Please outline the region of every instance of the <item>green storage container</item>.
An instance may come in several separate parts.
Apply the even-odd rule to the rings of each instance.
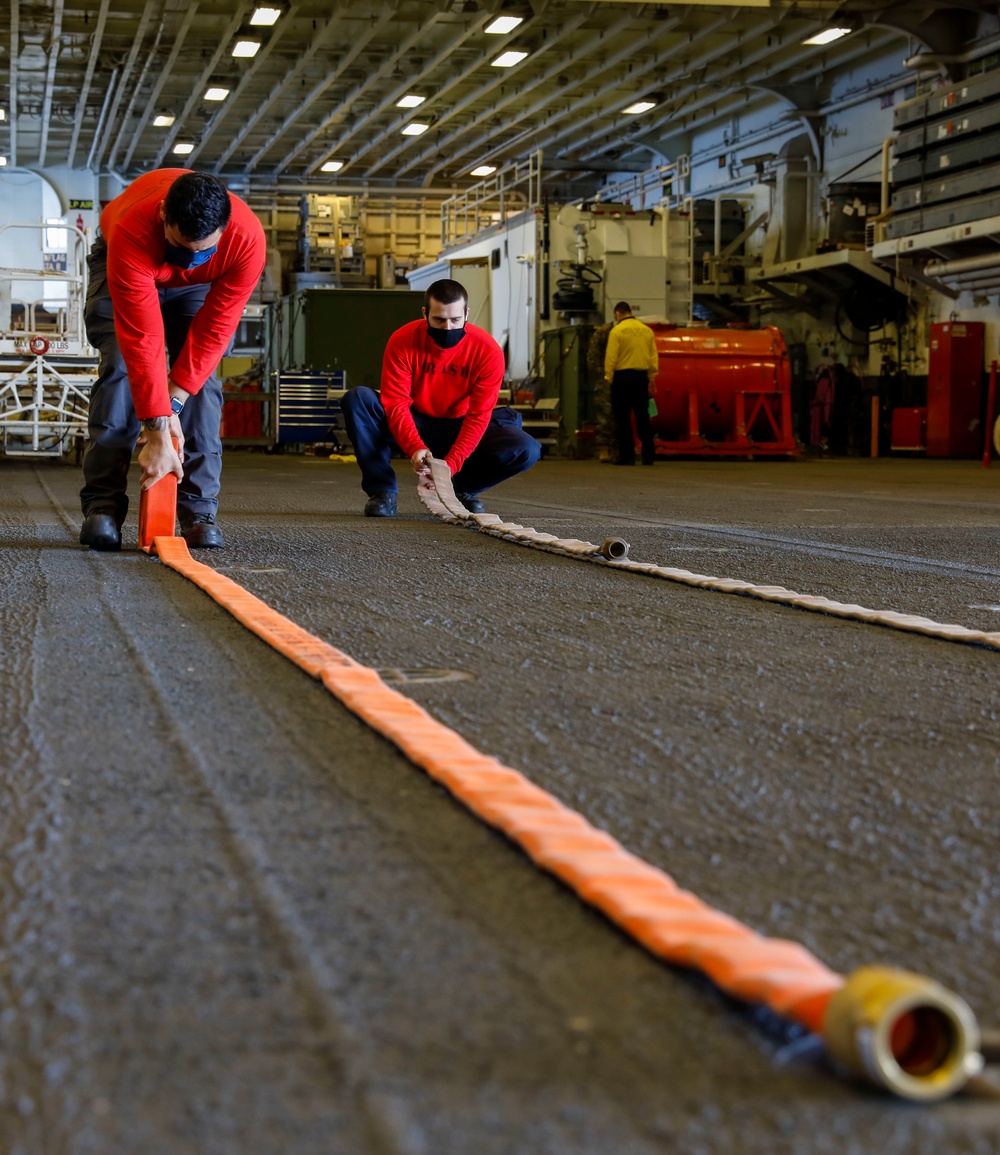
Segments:
[[[376,389],[380,387],[381,364],[386,343],[392,333],[406,323],[421,318],[423,295],[414,291],[353,289],[306,289],[280,299],[271,338],[271,369],[342,370],[346,372],[348,388],[363,385]]]

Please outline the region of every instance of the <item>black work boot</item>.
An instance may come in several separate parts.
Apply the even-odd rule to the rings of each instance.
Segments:
[[[397,508],[397,494],[393,492],[382,492],[371,495],[366,503],[364,510],[364,516],[371,517],[391,518],[396,516]]]
[[[485,507],[482,502],[476,494],[461,492],[456,492],[455,496],[465,507],[471,513],[480,514],[485,512]]]
[[[181,524],[181,535],[190,548],[223,548],[225,544],[222,531],[216,524],[214,516],[210,514],[196,514],[188,519],[184,519]]]
[[[120,528],[112,514],[98,511],[86,516],[82,525],[79,538],[80,543],[94,550],[103,551],[118,551],[121,547],[121,537]]]

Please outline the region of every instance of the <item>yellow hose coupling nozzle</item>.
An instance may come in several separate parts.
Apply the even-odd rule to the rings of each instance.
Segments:
[[[912,1100],[928,1102],[946,1098],[961,1089],[969,1078],[983,1069],[979,1028],[974,1014],[965,1001],[935,981],[911,972],[885,967],[869,967],[856,970],[830,1000],[824,1019],[822,1035],[833,1058],[852,1072],[885,1089]]]

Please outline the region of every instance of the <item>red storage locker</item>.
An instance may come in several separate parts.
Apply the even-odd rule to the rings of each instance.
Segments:
[[[977,457],[981,451],[981,410],[984,357],[984,322],[952,322],[932,324],[930,335],[927,420],[927,455],[945,457]]]
[[[926,449],[927,407],[901,407],[892,410],[890,451],[910,451]]]

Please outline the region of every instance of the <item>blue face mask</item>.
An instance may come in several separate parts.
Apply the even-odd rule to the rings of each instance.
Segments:
[[[199,266],[207,262],[217,250],[217,246],[197,252],[181,246],[176,246],[165,240],[166,248],[165,261],[182,269],[187,269]]]

